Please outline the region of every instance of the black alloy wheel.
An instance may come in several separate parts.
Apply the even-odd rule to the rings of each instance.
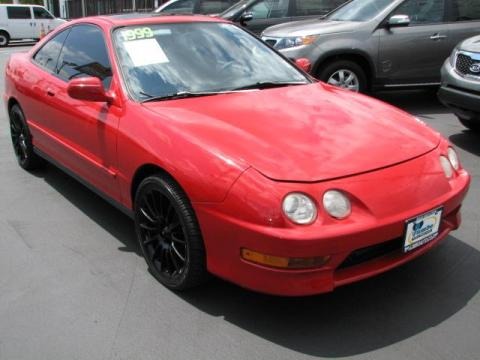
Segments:
[[[151,272],[157,280],[169,288],[176,290],[182,290],[196,286],[202,283],[207,277],[205,261],[205,251],[201,234],[193,209],[187,197],[178,184],[169,177],[162,175],[157,175],[146,178],[139,186],[135,199],[135,225],[138,240],[144,256]]]
[[[13,148],[18,162],[21,167],[26,170],[33,170],[41,167],[44,163],[43,159],[34,153],[32,142],[32,138],[30,133],[23,113],[19,105],[15,104],[11,108],[9,112],[10,122],[10,131]]]

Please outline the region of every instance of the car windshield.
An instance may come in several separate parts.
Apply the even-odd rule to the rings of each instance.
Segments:
[[[235,91],[242,91],[246,89],[302,84],[310,83],[312,81],[295,67],[258,39],[233,24],[210,22],[194,22],[190,23],[160,24],[117,28],[114,33],[114,41],[124,79],[131,94],[138,100],[144,100],[162,98],[187,97],[187,95],[208,95],[212,93]]]
[[[332,13],[328,16],[328,20],[339,21],[348,21],[365,22],[370,20],[374,18],[379,14],[391,4],[392,4],[392,0],[353,0]]]
[[[248,4],[249,4],[251,0],[241,0],[230,7],[220,14],[220,17],[227,19],[229,19],[237,14],[239,10],[241,10],[245,9]]]

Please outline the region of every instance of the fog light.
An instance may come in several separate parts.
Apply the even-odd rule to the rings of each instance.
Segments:
[[[241,251],[241,257],[245,260],[258,264],[270,267],[288,269],[302,269],[320,267],[324,265],[330,258],[330,256],[313,257],[305,258],[298,258],[282,257],[264,254],[258,252],[243,248]]]

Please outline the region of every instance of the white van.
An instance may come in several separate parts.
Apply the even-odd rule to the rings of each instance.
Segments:
[[[56,18],[42,6],[30,5],[16,5],[10,4],[6,5],[0,4],[0,47],[6,47],[11,40],[28,39],[38,39],[60,25],[65,22],[65,20]]]

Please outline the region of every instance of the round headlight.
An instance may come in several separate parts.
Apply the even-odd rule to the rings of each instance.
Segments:
[[[323,200],[323,205],[328,214],[336,218],[341,219],[345,218],[350,215],[351,211],[351,206],[350,201],[346,195],[339,191],[335,190],[330,190],[324,193]]]
[[[440,156],[440,162],[445,175],[449,180],[453,175],[453,170],[451,162],[444,156]]]
[[[299,193],[290,193],[284,198],[282,207],[284,213],[289,219],[295,223],[304,225],[313,223],[315,221],[317,214],[317,210],[314,202],[306,195]]]
[[[449,147],[447,152],[448,158],[452,166],[455,170],[459,170],[460,165],[457,153],[456,152],[452,147]]]

